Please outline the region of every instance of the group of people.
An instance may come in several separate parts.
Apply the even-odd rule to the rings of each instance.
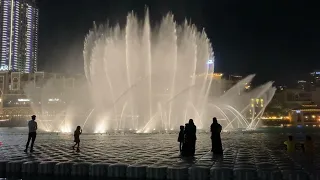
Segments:
[[[34,144],[36,138],[37,132],[36,134],[37,128],[37,122],[35,121],[36,119],[36,115],[32,115],[31,118],[32,118],[28,123],[28,127],[29,131],[28,138],[26,146],[26,150],[25,148],[24,152],[28,152],[28,150],[29,144],[31,140],[31,143],[30,151],[31,153],[35,150],[33,150]],[[72,147],[74,151],[76,146],[77,146],[77,152],[80,152],[79,145],[80,147],[80,135],[82,134],[82,130],[80,126],[77,126],[76,130],[74,132],[74,140],[75,144]]]
[[[179,146],[181,154],[184,156],[193,156],[195,153],[195,147],[197,138],[196,135],[196,127],[192,119],[190,119],[188,123],[185,124],[185,126],[180,126],[180,130],[178,138],[178,142],[180,142],[180,146]]]
[[[191,118],[188,123],[185,124],[185,126],[180,126],[180,130],[178,138],[178,142],[180,143],[179,148],[182,156],[195,156],[195,149],[197,137],[196,136],[196,126]],[[211,151],[215,154],[222,154],[223,152],[221,138],[220,133],[221,135],[222,127],[218,122],[215,116],[212,123],[210,127],[211,135],[211,140],[212,146]],[[32,114],[31,118],[33,118],[28,122],[28,126],[29,130],[28,138],[24,152],[28,151],[29,144],[31,140],[30,152],[33,152],[34,143],[37,135],[36,130],[37,132],[37,127],[36,116]],[[301,144],[302,151],[308,154],[314,154],[314,143],[311,137],[307,135],[305,142]],[[293,136],[288,136],[288,140],[284,142],[287,152],[292,153],[296,151],[298,143],[294,142]],[[71,147],[74,151],[77,146],[77,152],[79,152],[80,140],[80,135],[82,134],[82,130],[80,126],[78,126],[74,132],[74,140],[75,144]]]
[[[311,155],[313,154],[315,150],[314,143],[311,137],[312,136],[307,135],[304,142],[302,143],[298,143],[294,140],[293,136],[290,135],[286,141],[285,140],[284,144],[288,153],[294,153],[299,145],[301,146],[302,152],[307,153],[305,154]]]
[[[195,149],[197,137],[196,136],[196,126],[191,118],[188,123],[185,124],[185,126],[180,126],[180,130],[178,140],[179,143],[180,141],[180,151],[182,156],[194,156],[195,154]],[[222,126],[218,123],[216,118],[214,117],[210,128],[211,132],[211,135],[212,147],[211,151],[216,154],[221,154],[223,153],[220,133],[221,133],[222,129]],[[24,152],[28,151],[29,144],[31,140],[31,143],[30,151],[31,153],[35,150],[33,150],[35,140],[37,135],[36,130],[37,132],[37,127],[36,116],[32,114],[31,118],[32,118],[28,123],[29,132],[28,137],[27,143]],[[80,150],[79,148],[80,144],[80,135],[82,134],[82,130],[80,126],[77,126],[76,130],[74,132],[74,140],[75,144],[71,147],[74,151],[76,146],[77,148],[77,152],[81,151]]]
[[[196,127],[192,119],[191,120],[190,118],[189,123],[185,124],[185,126],[180,126],[180,130],[178,138],[179,146],[180,151],[182,156],[194,156],[195,154],[195,147],[197,138],[196,137]],[[222,147],[221,138],[220,134],[222,130],[222,127],[218,122],[216,117],[214,117],[210,128],[211,134],[211,138],[212,146],[211,151],[215,154],[222,154],[223,152]]]

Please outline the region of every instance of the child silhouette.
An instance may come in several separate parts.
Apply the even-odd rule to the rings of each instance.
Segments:
[[[77,126],[76,130],[74,132],[74,138],[75,146],[74,144],[73,149],[74,151],[76,144],[77,146],[77,152],[80,152],[79,148],[80,142],[80,134],[82,134],[82,130],[80,126]]]
[[[182,148],[184,141],[184,134],[185,136],[184,131],[184,126],[181,125],[180,128],[180,130],[178,138],[178,142],[180,143],[179,146],[180,152],[182,152]]]

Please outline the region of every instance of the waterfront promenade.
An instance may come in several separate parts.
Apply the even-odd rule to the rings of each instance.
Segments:
[[[316,177],[320,167],[320,156],[318,155],[308,158],[302,153],[298,151],[293,155],[288,155],[283,149],[283,142],[288,134],[279,132],[231,132],[222,134],[224,153],[223,157],[213,156],[210,150],[211,144],[208,133],[199,133],[195,158],[180,158],[178,150],[177,134],[81,134],[80,154],[72,150],[73,140],[72,134],[45,133],[39,133],[36,140],[34,153],[23,153],[27,136],[24,130],[4,129],[0,132],[0,140],[2,144],[0,148],[0,165],[1,177],[9,177],[14,176],[21,177],[36,176],[65,177],[69,176],[80,177],[97,177],[149,179],[192,179],[196,180],[207,179],[286,179],[296,177],[306,179]],[[319,134],[311,133],[316,144],[317,152],[319,152]],[[294,133],[294,137],[299,141],[303,141],[305,133]]]

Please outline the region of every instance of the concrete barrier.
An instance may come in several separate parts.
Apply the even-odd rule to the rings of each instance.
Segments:
[[[213,180],[219,180],[232,179],[233,177],[233,169],[229,167],[225,167],[221,166],[222,167],[212,167],[210,170],[210,179]]]
[[[125,178],[126,176],[127,169],[128,165],[127,164],[123,164],[117,163],[118,164],[113,164],[108,167],[108,177],[117,178]]]
[[[40,162],[36,161],[28,161],[30,162],[26,162],[22,164],[22,173],[30,175],[33,175],[38,173],[38,166]]]
[[[70,162],[59,162],[61,163],[57,163],[55,166],[54,170],[54,174],[58,176],[67,176],[71,175],[72,169],[72,167],[74,163]]]
[[[210,178],[210,167],[202,166],[193,166],[189,168],[189,180],[206,180]]]
[[[108,168],[110,164],[106,163],[95,163],[91,165],[90,168],[89,174],[90,176],[99,177],[107,177],[108,173]]]
[[[160,180],[166,179],[167,175],[167,166],[158,166],[155,165],[147,167],[147,173],[146,175],[147,179],[151,179]]]
[[[38,168],[38,173],[41,175],[50,175],[54,174],[55,166],[58,162],[54,161],[45,161],[47,162],[43,162],[39,163]]]
[[[255,180],[257,177],[256,170],[252,168],[244,167],[243,168],[239,167],[240,168],[234,168],[234,180]]]
[[[127,167],[126,177],[128,178],[137,179],[142,179],[146,178],[147,168],[147,166],[136,164],[132,165],[131,165]]]
[[[178,166],[176,167],[168,167],[167,172],[167,179],[170,180],[181,180],[188,179],[188,167]]]
[[[5,177],[6,171],[6,169],[7,163],[10,161],[6,160],[0,160],[0,177]]]
[[[305,172],[300,170],[295,170],[291,169],[293,170],[281,170],[282,176],[283,179],[286,180],[307,180],[309,179],[309,175]]]
[[[22,171],[22,165],[25,161],[18,160],[20,161],[11,161],[6,164],[6,173],[12,174],[15,173],[21,173]]]
[[[93,164],[89,163],[76,163],[72,165],[72,168],[71,175],[76,176],[89,176],[89,172],[90,166]]]

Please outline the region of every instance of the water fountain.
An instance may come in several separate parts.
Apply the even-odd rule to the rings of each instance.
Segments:
[[[83,87],[66,90],[57,85],[57,79],[49,79],[43,88],[35,88],[33,81],[25,87],[25,93],[34,101],[31,105],[38,117],[40,129],[48,131],[71,132],[74,126],[81,125],[85,132],[91,132],[102,133],[108,131],[131,131],[141,133],[146,133],[175,130],[189,119],[192,118],[199,129],[206,129],[210,126],[212,117],[216,117],[226,130],[242,128],[247,129],[255,129],[265,108],[272,98],[275,92],[271,81],[249,92],[245,92],[245,86],[252,81],[254,75],[248,76],[224,93],[220,92],[223,88],[220,86],[225,84],[224,80],[214,78],[214,58],[211,44],[204,31],[199,32],[195,26],[186,21],[180,25],[175,22],[172,14],[167,14],[159,24],[158,28],[151,28],[147,9],[144,22],[140,22],[134,13],[128,13],[126,27],[103,25],[93,27],[85,38],[83,56],[84,54],[84,67],[87,83],[83,83]],[[49,113],[54,111],[54,115]]]
[[[256,127],[265,107],[273,97],[275,90],[270,82],[249,93],[244,93],[244,84],[250,82],[254,76],[249,76],[240,82],[220,97],[209,94],[215,87],[213,83],[214,64],[207,61],[214,59],[211,44],[204,31],[199,32],[195,26],[186,21],[180,25],[175,22],[172,14],[167,14],[160,23],[158,28],[150,28],[148,9],[146,10],[145,19],[141,24],[133,12],[128,14],[125,29],[117,25],[112,27],[108,25],[94,26],[85,39],[84,52],[84,62],[85,74],[88,80],[94,104],[94,114],[104,118],[104,128],[99,128],[101,132],[112,129],[119,130],[137,130],[137,132],[147,132],[176,129],[179,125],[184,124],[189,118],[193,118],[199,129],[207,128],[211,122],[210,118],[216,115],[227,129],[236,127],[251,129]],[[95,124],[102,121],[87,117],[88,122]],[[252,114],[248,119],[248,111]],[[257,98],[259,102],[255,103]]]

